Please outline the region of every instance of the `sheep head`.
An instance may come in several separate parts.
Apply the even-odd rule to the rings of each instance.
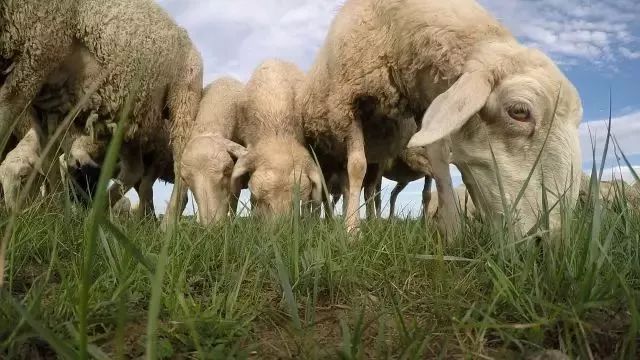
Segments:
[[[198,209],[198,221],[205,226],[221,221],[227,216],[229,209],[230,197],[235,195],[230,192],[230,179],[234,164],[234,160],[246,153],[245,147],[218,136],[210,134],[204,134],[191,139],[186,146],[181,159],[180,176],[189,189],[193,192]]]
[[[308,151],[294,139],[267,139],[248,149],[248,153],[240,158],[234,168],[231,178],[231,186],[236,192],[245,174],[250,176],[248,184],[251,194],[252,213],[260,216],[284,215],[292,210],[292,201],[296,200],[307,201],[311,200],[319,204],[322,200],[322,180],[321,173]]]
[[[551,229],[559,225],[560,198],[569,206],[575,206],[580,186],[581,157],[578,133],[578,126],[582,119],[582,104],[577,90],[548,57],[539,51],[525,48],[514,42],[480,44],[466,65],[463,73],[449,89],[435,98],[424,115],[421,130],[412,137],[409,147],[426,145],[449,137],[452,148],[452,162],[458,166],[475,204],[486,214],[505,214],[498,178],[502,184],[509,209],[514,209],[521,230],[527,231],[536,226],[541,213],[543,186],[545,187],[549,206],[554,206],[549,216]],[[525,192],[516,207],[512,205],[523,187]]]

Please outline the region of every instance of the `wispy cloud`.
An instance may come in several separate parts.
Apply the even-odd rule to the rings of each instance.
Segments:
[[[633,0],[604,0],[600,1],[582,0],[540,0],[536,1],[522,0],[478,0],[483,4],[517,36],[526,43],[550,53],[555,59],[564,64],[572,65],[579,61],[587,61],[597,64],[614,64],[622,58],[629,58],[629,50],[626,46],[637,46],[639,40],[633,33],[633,27],[640,19],[640,2]]]
[[[638,134],[640,134],[640,111],[636,111],[623,116],[611,119],[611,133],[619,145],[625,156],[630,157],[640,155],[640,141],[638,141]],[[600,162],[605,145],[607,135],[608,119],[581,123],[579,132],[582,150],[583,160],[585,164],[591,164],[593,159],[593,146],[595,146],[596,161]],[[610,142],[608,154],[609,162],[616,161],[612,142]]]

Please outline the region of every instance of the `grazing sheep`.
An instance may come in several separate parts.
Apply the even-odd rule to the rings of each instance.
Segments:
[[[291,211],[295,187],[298,186],[300,200],[305,201],[310,199],[319,203],[322,199],[322,175],[306,147],[302,124],[297,107],[297,98],[298,88],[304,78],[304,73],[293,63],[273,59],[265,61],[258,66],[246,86],[244,100],[241,105],[242,121],[238,124],[241,141],[247,146],[247,153],[241,156],[235,164],[231,178],[231,187],[237,193],[241,187],[242,180],[247,174],[250,178],[248,184],[251,194],[252,212],[259,215],[268,215],[281,214]]]
[[[566,195],[572,204],[577,199],[581,159],[577,128],[582,118],[582,105],[576,89],[549,58],[540,51],[521,46],[510,32],[473,0],[347,0],[333,21],[327,37],[305,82],[301,105],[307,136],[315,151],[333,155],[336,161],[346,161],[349,181],[347,228],[357,228],[359,196],[368,161],[365,154],[367,145],[362,129],[372,117],[362,116],[363,101],[375,113],[392,120],[413,116],[421,120],[421,130],[410,139],[409,146],[426,146],[439,196],[438,225],[448,238],[457,232],[459,224],[448,161],[450,151],[472,196],[488,216],[500,215],[502,204],[496,177],[499,172],[508,200],[516,197],[544,144],[541,159],[518,207],[521,227],[526,231],[536,223],[541,183],[561,188],[556,194],[564,193],[564,186],[575,184]],[[551,217],[553,226],[557,225],[559,217],[555,212]],[[499,167],[495,168],[491,149]]]
[[[131,97],[130,122],[127,127],[125,142],[135,139],[134,144],[146,149],[154,143],[137,129],[154,129],[162,119],[167,118],[171,124],[171,143],[174,160],[178,160],[196,114],[202,91],[202,59],[185,30],[177,26],[167,13],[155,2],[146,0],[112,0],[107,3],[97,0],[53,1],[24,0],[0,2],[0,57],[15,60],[15,66],[0,89],[0,135],[4,135],[20,111],[31,101],[44,85],[65,83],[71,86],[71,93],[76,100],[87,94],[89,98],[81,114],[84,120],[96,115],[100,123],[115,121],[120,111],[126,108],[125,101]],[[167,214],[178,212],[183,188],[176,185]],[[96,92],[90,91],[95,81],[99,82]]]
[[[238,121],[240,116],[239,103],[244,90],[244,84],[230,77],[223,77],[214,81],[205,88],[190,140],[188,141],[181,159],[181,175],[184,182],[193,193],[198,209],[197,219],[201,224],[206,225],[222,220],[227,216],[230,207],[235,211],[238,194],[230,194],[230,180],[234,165],[234,160],[246,152],[244,148],[236,143],[240,141],[238,134]]]

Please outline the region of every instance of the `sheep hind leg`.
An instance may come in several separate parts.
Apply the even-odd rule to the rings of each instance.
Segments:
[[[395,217],[396,202],[398,196],[408,184],[407,182],[398,182],[394,188],[393,189],[390,195],[390,209],[389,218],[391,218]]]
[[[368,164],[364,179],[363,181],[364,185],[364,197],[366,209],[366,213],[367,219],[371,219],[375,218],[377,214],[376,201],[376,197],[377,179],[380,167],[378,164]]]
[[[431,176],[426,175],[424,178],[424,186],[422,192],[422,217],[426,220],[428,216],[428,212],[427,210],[431,201],[431,190],[433,179]]]
[[[139,206],[136,212],[136,216],[139,218],[143,218],[156,219],[155,214],[155,210],[153,200],[153,185],[157,178],[156,173],[152,172],[144,175],[140,181],[136,186],[136,191],[139,197]]]
[[[121,167],[118,175],[112,186],[108,188],[109,208],[113,207],[125,194],[139,182],[142,180],[144,172],[144,165],[141,152],[138,146],[130,146],[122,145],[127,147],[121,151]]]

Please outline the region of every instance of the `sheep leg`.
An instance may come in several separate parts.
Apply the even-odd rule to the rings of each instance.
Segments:
[[[381,189],[382,175],[382,171],[377,181],[375,199],[376,213],[376,217],[380,218],[382,214],[382,206]]]
[[[235,191],[235,192],[231,194],[231,198],[229,202],[230,209],[230,213],[231,217],[235,217],[237,214],[237,210],[239,199],[241,193],[241,189],[240,191]]]
[[[135,190],[138,194],[139,198],[139,206],[137,210],[136,216],[139,218],[150,218],[155,219],[155,210],[153,200],[153,185],[157,178],[157,173],[154,171],[150,171],[145,174],[137,185]]]
[[[168,99],[169,119],[171,123],[171,138],[174,166],[175,182],[167,209],[161,223],[161,231],[169,231],[169,226],[186,209],[188,188],[181,182],[180,159],[189,135],[190,130],[196,118],[202,94],[203,71],[199,53],[193,50],[184,63],[193,65],[186,67],[179,77],[180,80],[170,85]]]
[[[431,176],[426,175],[424,178],[424,185],[422,193],[423,217],[426,219],[428,215],[427,209],[431,200],[431,190],[433,179]]]
[[[408,184],[407,182],[398,182],[394,188],[393,189],[390,195],[390,209],[389,218],[391,218],[395,216],[395,209],[397,198],[399,194]]]
[[[368,164],[364,179],[364,197],[366,209],[366,213],[367,219],[372,219],[376,217],[375,190],[376,192],[377,180],[378,174],[381,167],[377,164]]]
[[[121,153],[121,168],[116,179],[108,191],[110,208],[112,207],[133,187],[142,179],[144,171],[144,165],[141,152],[138,146],[126,146]]]
[[[457,210],[455,194],[449,169],[449,160],[450,156],[449,145],[446,140],[440,140],[426,146],[427,155],[431,163],[433,172],[432,175],[436,182],[436,186],[438,194],[438,202],[437,221],[439,229],[447,240],[451,241],[457,233],[460,215]]]
[[[172,225],[185,210],[188,199],[188,189],[182,182],[180,176],[176,176],[175,181],[169,202],[165,213],[162,219],[161,226],[161,231],[168,231]],[[179,161],[174,161],[174,174],[180,174],[179,165]]]
[[[360,195],[367,167],[366,155],[365,155],[363,134],[361,122],[357,119],[352,119],[349,135],[347,138],[347,164],[348,182],[348,196],[345,196],[346,204],[346,210],[345,214],[346,224],[347,231],[358,231],[360,218],[359,214],[360,202]]]

